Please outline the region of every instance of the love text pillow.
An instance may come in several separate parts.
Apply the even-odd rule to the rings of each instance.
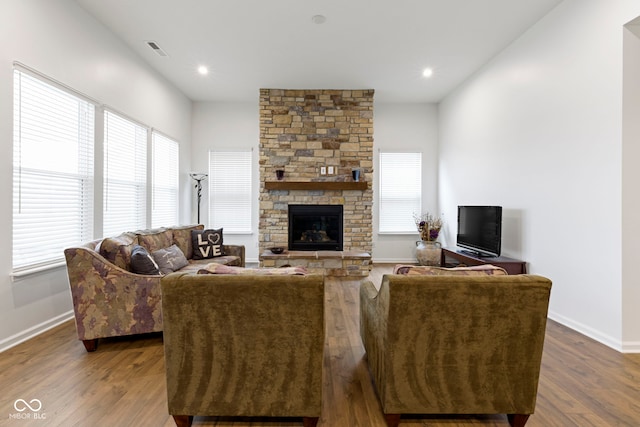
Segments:
[[[224,255],[223,244],[223,228],[218,229],[196,230],[191,231],[193,250],[193,259],[204,259],[216,257]]]

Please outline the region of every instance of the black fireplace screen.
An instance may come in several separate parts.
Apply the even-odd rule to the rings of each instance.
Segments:
[[[343,205],[289,205],[288,245],[290,250],[335,250],[339,251],[343,250]]]

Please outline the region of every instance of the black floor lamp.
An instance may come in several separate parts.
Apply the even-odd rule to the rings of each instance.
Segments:
[[[208,175],[204,173],[191,173],[190,175],[192,179],[196,181],[195,187],[197,190],[197,223],[200,224],[200,208],[201,198],[202,182],[206,179]]]

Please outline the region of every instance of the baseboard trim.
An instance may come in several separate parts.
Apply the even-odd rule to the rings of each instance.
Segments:
[[[640,353],[640,342],[636,341],[624,341],[622,344],[622,348],[621,352],[624,353]]]
[[[372,263],[374,264],[378,263],[379,264],[416,264],[417,262],[415,258],[404,259],[388,258],[374,258],[376,259],[372,259]]]
[[[0,353],[1,353],[13,347],[37,336],[73,318],[73,309],[67,312],[41,323],[19,333],[0,341]]]
[[[620,341],[591,327],[559,314],[556,312],[549,311],[548,316],[549,318],[586,336],[619,352],[626,352]]]

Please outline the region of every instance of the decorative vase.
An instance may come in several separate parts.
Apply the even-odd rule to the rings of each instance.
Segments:
[[[416,242],[416,257],[419,265],[426,266],[441,266],[441,246],[440,242],[434,241],[429,241],[421,240]]]

